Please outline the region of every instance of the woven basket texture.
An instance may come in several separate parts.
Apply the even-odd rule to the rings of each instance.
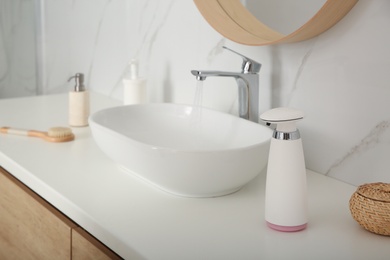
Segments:
[[[376,183],[370,183],[359,186],[352,196],[349,202],[350,211],[354,219],[363,227],[367,230],[374,233],[382,235],[390,236],[390,183],[383,183],[380,182]]]

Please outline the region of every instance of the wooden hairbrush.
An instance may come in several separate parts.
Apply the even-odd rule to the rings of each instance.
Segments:
[[[1,127],[0,129],[0,133],[18,135],[41,138],[47,141],[52,142],[66,142],[74,140],[75,137],[70,128],[66,127],[54,127],[50,128],[47,132],[34,130],[29,130],[19,129],[8,127]]]

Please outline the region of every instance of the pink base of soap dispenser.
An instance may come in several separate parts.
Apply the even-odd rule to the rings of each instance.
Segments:
[[[306,228],[307,227],[307,223],[303,224],[304,225],[292,226],[284,226],[276,225],[266,221],[268,227],[270,227],[272,229],[283,232],[295,232],[300,231]]]

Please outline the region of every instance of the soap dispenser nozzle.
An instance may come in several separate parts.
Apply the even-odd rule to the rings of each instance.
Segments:
[[[292,140],[299,139],[300,135],[299,131],[296,127],[296,121],[303,119],[303,114],[301,111],[284,107],[273,109],[261,114],[261,118],[268,126],[272,124],[276,124],[276,128],[273,134],[273,138],[281,140]]]
[[[76,74],[68,79],[68,83],[69,82],[74,78],[75,80],[75,84],[74,91],[76,92],[80,92],[85,91],[84,80],[84,74],[80,73],[76,73]]]

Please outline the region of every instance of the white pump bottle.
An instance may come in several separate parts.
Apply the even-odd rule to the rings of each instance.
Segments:
[[[76,83],[73,91],[69,91],[69,126],[79,127],[88,126],[88,119],[90,111],[89,93],[86,89],[84,85],[84,74],[80,73],[76,73],[75,76],[70,77],[68,80],[69,81],[74,78]]]
[[[138,72],[138,65],[139,67],[138,60],[132,59],[128,65],[126,69],[125,77],[122,81],[124,86],[123,91],[123,101],[124,105],[129,105],[133,104],[146,103],[146,79],[139,77]]]
[[[265,219],[269,227],[278,231],[291,232],[302,230],[306,228],[308,219],[307,200],[306,171],[303,149],[299,131],[295,126],[295,122],[303,118],[303,114],[301,111],[289,108],[282,107],[267,111],[259,117],[268,124],[277,124],[271,140],[267,172],[265,204]]]

